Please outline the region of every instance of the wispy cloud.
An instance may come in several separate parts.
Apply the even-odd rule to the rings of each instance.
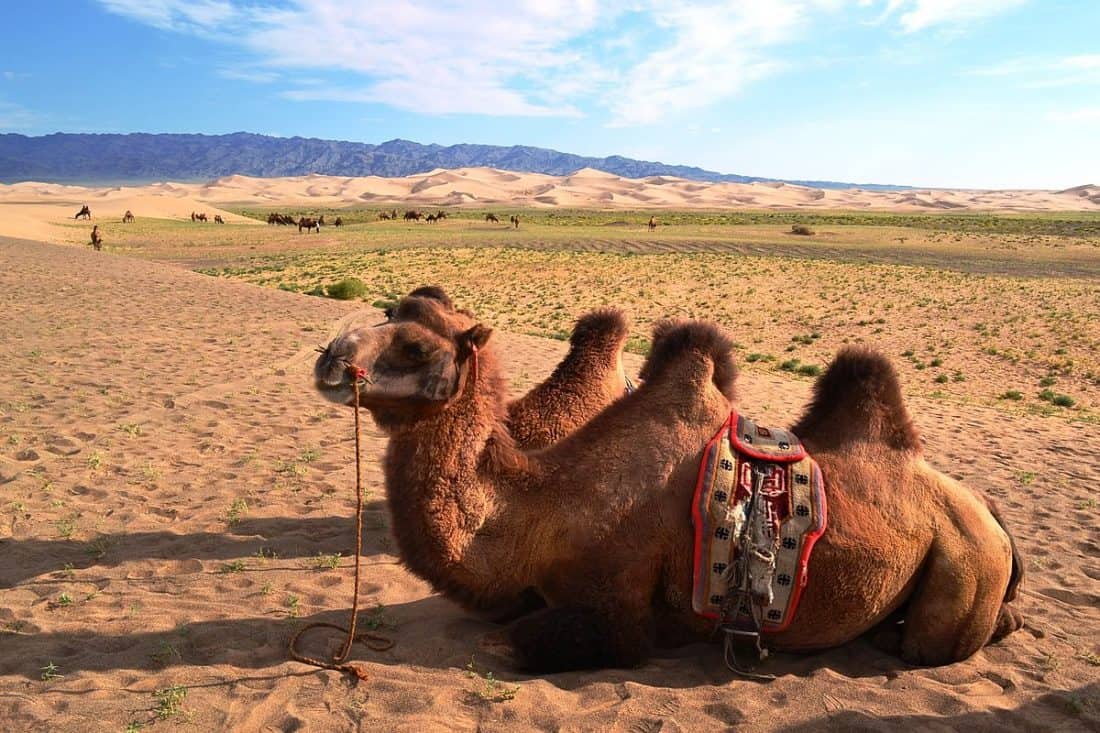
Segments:
[[[253,83],[271,83],[281,79],[280,74],[273,71],[252,70],[246,69],[221,69],[216,72],[221,77],[227,79],[245,81]]]
[[[251,13],[248,9],[238,7],[228,0],[99,0],[106,9],[160,29],[178,31],[213,30],[244,18]]]
[[[936,27],[949,27],[969,24],[1025,4],[1028,0],[887,0],[882,19],[897,15],[898,24],[903,31],[912,33]]]
[[[342,0],[98,0],[107,10],[160,29],[196,35],[235,46],[251,54],[247,68],[220,71],[222,77],[252,82],[284,81],[282,95],[294,100],[382,104],[427,115],[461,114],[574,117],[595,109],[613,126],[648,124],[730,98],[752,84],[793,67],[788,58],[791,44],[805,38],[818,20],[858,18],[873,14],[907,33],[980,19],[1025,0],[710,0],[701,3],[678,0],[520,0],[505,9],[496,0],[392,0],[381,10],[365,11],[361,3]],[[294,76],[306,71],[336,79],[317,86]]]
[[[1039,58],[1031,57],[1010,59],[994,65],[969,70],[969,74],[978,76],[1015,78],[1022,87],[1037,88],[1100,84],[1100,54],[1082,54],[1055,58]]]

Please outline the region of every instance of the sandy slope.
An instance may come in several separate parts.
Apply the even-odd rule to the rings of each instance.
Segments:
[[[96,216],[119,219],[128,208],[138,217],[187,218],[193,210],[220,213],[228,220],[242,220],[216,207],[229,205],[319,207],[387,205],[480,207],[491,205],[617,209],[858,209],[908,212],[969,210],[1028,211],[1100,210],[1100,186],[1081,186],[1063,191],[999,191],[925,190],[882,192],[858,190],[826,190],[776,183],[705,183],[670,177],[630,179],[587,168],[564,177],[483,168],[434,171],[402,178],[361,177],[357,178],[315,175],[283,178],[258,178],[236,175],[201,184],[159,183],[138,187],[91,188],[43,183],[0,184],[0,233],[21,237],[46,239],[53,229],[42,222],[59,222],[71,217],[83,202],[89,204]]]
[[[290,633],[306,620],[342,621],[350,602],[352,486],[350,414],[321,402],[310,386],[311,350],[350,309],[346,304],[237,283],[85,249],[0,239],[0,364],[0,597],[0,730],[122,730],[129,721],[152,722],[155,689],[187,685],[183,709],[194,730],[546,731],[883,730],[1070,731],[1100,727],[1100,673],[1083,655],[1100,653],[1100,541],[1097,537],[1100,427],[921,400],[911,401],[934,465],[997,496],[1029,562],[1022,600],[1028,627],[963,663],[936,669],[912,669],[860,642],[816,656],[776,655],[767,666],[780,679],[765,685],[730,676],[714,647],[699,644],[660,656],[639,669],[527,677],[513,673],[497,628],[466,615],[400,568],[393,553],[377,460],[383,441],[373,428],[366,430],[366,483],[374,495],[367,511],[363,592],[369,607],[379,602],[396,647],[382,654],[355,647],[372,678],[354,689],[336,672],[315,671],[285,659]],[[808,383],[749,373],[740,380],[745,409],[768,420],[789,421],[806,399]],[[564,344],[501,333],[495,336],[520,389],[550,372]],[[519,690],[511,702],[485,703],[463,669],[470,659]],[[340,552],[344,556],[337,570],[319,568],[315,557]],[[61,678],[43,682],[41,669],[52,662]]]
[[[43,240],[55,240],[61,235],[57,224],[74,222],[73,217],[85,203],[94,214],[88,228],[105,220],[120,221],[127,209],[139,217],[165,219],[189,219],[192,212],[205,212],[211,222],[215,214],[221,214],[225,221],[260,224],[254,220],[227,212],[196,196],[195,186],[166,183],[137,187],[90,188],[46,183],[19,183],[0,187],[0,234]]]

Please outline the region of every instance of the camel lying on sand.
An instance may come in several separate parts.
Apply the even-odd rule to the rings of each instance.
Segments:
[[[638,664],[653,647],[710,638],[715,622],[692,611],[693,539],[691,509],[703,448],[732,413],[736,373],[730,339],[714,324],[670,321],[657,324],[639,390],[615,400],[571,432],[539,450],[521,450],[510,427],[505,382],[486,328],[439,293],[415,292],[397,305],[384,325],[348,329],[329,344],[314,365],[317,388],[331,401],[351,405],[354,369],[364,370],[360,401],[390,438],[384,461],[387,496],[401,557],[407,567],[442,593],[471,610],[490,612],[519,607],[532,596],[546,607],[514,620],[510,635],[522,667],[539,672]],[[884,358],[865,349],[845,349],[815,385],[814,400],[793,429],[820,465],[829,501],[828,526],[809,559],[809,580],[792,623],[766,639],[776,650],[803,651],[834,647],[876,628],[879,639],[897,639],[901,657],[914,664],[938,665],[960,660],[1020,627],[1022,619],[1011,606],[1021,575],[1011,539],[985,500],[924,462],[917,433],[906,412],[894,370]]]

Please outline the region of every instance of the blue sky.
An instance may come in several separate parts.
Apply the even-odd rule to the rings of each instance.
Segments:
[[[48,1],[7,8],[8,33],[0,50],[0,131],[39,134],[54,132],[252,132],[378,142],[399,137],[426,143],[530,144],[587,155],[615,154],[758,176],[965,187],[1062,188],[1100,179],[1100,0],[752,0],[700,3],[672,0],[585,0],[489,2],[482,0],[77,0]]]

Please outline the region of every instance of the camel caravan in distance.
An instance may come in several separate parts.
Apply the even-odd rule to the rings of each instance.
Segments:
[[[737,653],[806,652],[839,646],[871,631],[872,642],[915,665],[940,665],[962,660],[1021,627],[1021,616],[1013,607],[1023,571],[1014,543],[990,500],[929,466],[903,400],[895,370],[883,355],[862,347],[845,347],[814,385],[812,400],[790,431],[759,427],[738,413],[732,337],[712,322],[666,320],[656,324],[638,388],[629,390],[620,357],[629,331],[624,315],[611,308],[590,313],[577,321],[566,358],[546,381],[512,403],[490,330],[436,287],[416,289],[387,312],[384,324],[348,327],[326,346],[314,365],[316,388],[331,402],[365,408],[389,440],[383,459],[386,495],[401,559],[410,570],[463,608],[509,624],[519,665],[531,672],[635,666],[655,648],[724,637],[727,663],[740,671]]]

